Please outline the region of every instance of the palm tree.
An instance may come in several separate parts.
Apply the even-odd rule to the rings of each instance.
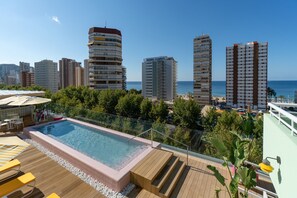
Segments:
[[[268,98],[276,97],[276,93],[275,90],[269,87],[267,89],[267,95],[270,97]]]

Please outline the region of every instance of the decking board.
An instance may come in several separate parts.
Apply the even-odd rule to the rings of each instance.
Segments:
[[[47,196],[53,192],[55,192],[61,197],[65,198],[94,197],[99,197],[97,198],[105,197],[99,192],[68,171],[57,163],[38,150],[34,147],[30,145],[24,152],[20,154],[17,158],[21,163],[21,171],[25,173],[30,171],[36,178],[36,187],[31,195],[27,196],[32,198],[38,197],[42,197]],[[19,191],[18,191],[9,196],[9,198],[16,198],[23,194]]]

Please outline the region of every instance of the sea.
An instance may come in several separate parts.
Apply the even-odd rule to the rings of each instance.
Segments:
[[[295,91],[297,91],[297,81],[268,81],[268,87],[274,89],[278,97],[279,96],[283,96],[286,98],[290,98],[294,99]],[[213,96],[224,97],[226,96],[226,81],[213,81],[212,84],[212,94]],[[184,95],[189,93],[193,93],[193,81],[178,81],[177,84],[177,93],[180,95]],[[140,81],[128,81],[127,84],[127,88],[128,90],[134,88],[132,89],[140,90],[142,89]]]

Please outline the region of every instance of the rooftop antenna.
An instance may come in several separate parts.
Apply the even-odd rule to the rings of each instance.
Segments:
[[[106,19],[105,22],[105,29],[107,25]]]

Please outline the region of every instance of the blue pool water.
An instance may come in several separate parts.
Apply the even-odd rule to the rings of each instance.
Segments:
[[[39,127],[35,127],[36,130],[41,132],[46,135],[51,137],[66,145],[114,169],[119,170],[128,163],[133,158],[148,146],[140,142],[134,140],[130,141],[126,138],[96,129],[82,125],[69,121],[62,121],[57,123]]]

